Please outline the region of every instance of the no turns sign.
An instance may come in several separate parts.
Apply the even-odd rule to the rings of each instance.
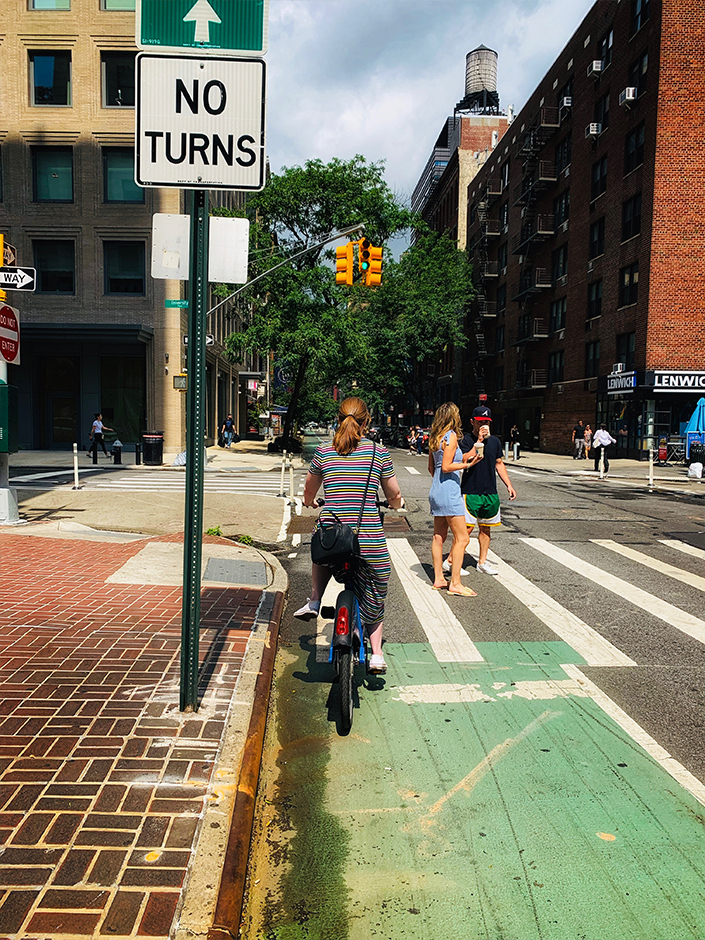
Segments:
[[[177,55],[173,56],[144,53],[137,57],[138,106],[136,116],[136,148],[135,179],[139,186],[173,186],[181,188],[260,190],[264,184],[265,154],[265,63],[260,59],[229,58],[212,56]]]
[[[2,305],[0,308],[0,359],[15,365],[20,365],[20,344],[18,311],[7,305]]]

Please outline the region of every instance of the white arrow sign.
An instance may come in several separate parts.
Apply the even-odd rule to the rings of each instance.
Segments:
[[[194,42],[199,43],[199,42],[210,43],[210,23],[220,24],[222,22],[219,16],[215,12],[207,0],[196,0],[195,4],[183,18],[184,22],[195,21],[195,31]]]
[[[30,291],[34,291],[36,286],[36,269],[32,268],[4,267],[0,269],[0,289],[13,289]]]

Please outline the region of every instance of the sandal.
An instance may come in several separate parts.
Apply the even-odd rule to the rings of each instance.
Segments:
[[[444,584],[442,585],[437,585],[433,584],[432,587],[433,590],[443,590],[448,588],[448,582],[444,582]]]
[[[462,585],[461,590],[452,590],[449,586],[448,593],[456,596],[461,596],[472,597],[477,596],[477,593],[467,587],[463,586]]]

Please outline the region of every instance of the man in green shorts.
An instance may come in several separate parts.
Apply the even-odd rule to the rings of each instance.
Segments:
[[[481,460],[463,472],[461,487],[465,502],[466,524],[471,531],[477,523],[479,529],[478,539],[479,545],[478,571],[490,575],[497,575],[499,571],[487,561],[492,528],[501,525],[500,501],[497,490],[496,475],[501,478],[507,489],[510,500],[514,500],[517,494],[510,481],[502,456],[501,441],[490,434],[491,410],[485,406],[479,406],[473,410],[472,431],[466,433],[459,445],[464,453],[478,445],[483,454]]]

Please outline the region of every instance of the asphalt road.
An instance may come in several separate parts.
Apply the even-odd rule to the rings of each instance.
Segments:
[[[258,820],[243,938],[344,938],[388,937],[503,938],[679,938],[705,936],[705,864],[702,849],[705,753],[702,737],[705,666],[705,515],[698,501],[631,490],[604,481],[599,490],[577,478],[508,466],[518,497],[512,504],[502,498],[503,525],[491,541],[500,565],[500,577],[481,576],[467,558],[475,598],[446,598],[429,590],[431,519],[428,513],[426,459],[394,450],[393,459],[409,506],[408,531],[388,531],[394,565],[384,623],[389,674],[379,681],[358,676],[358,701],[351,735],[340,735],[337,693],[314,624],[302,624],[291,617],[309,589],[308,538],[281,554],[290,578],[289,607],[284,616],[260,787]]]

